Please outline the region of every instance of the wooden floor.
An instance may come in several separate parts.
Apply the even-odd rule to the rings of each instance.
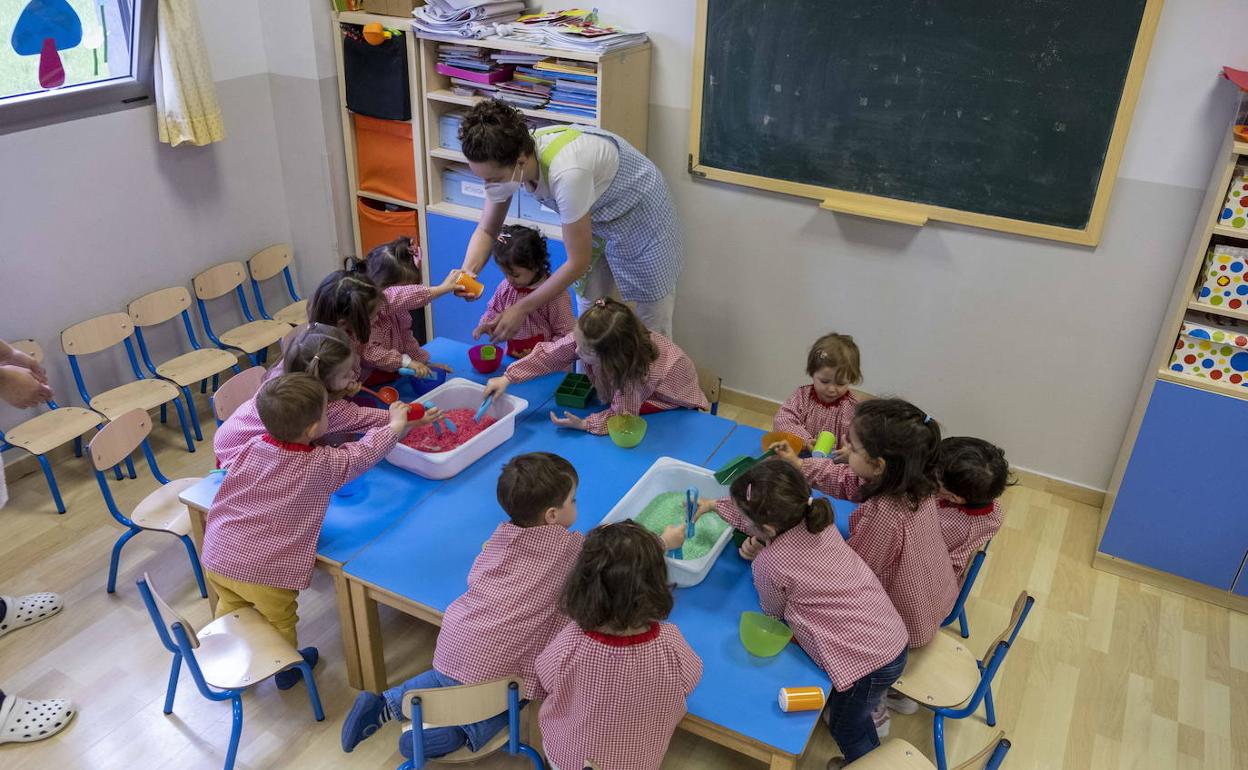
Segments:
[[[996,540],[969,606],[973,646],[985,645],[1000,629],[1019,590],[1026,586],[1038,600],[996,687],[999,721],[1014,743],[1005,768],[1248,770],[1248,617],[1090,569],[1097,519],[1094,508],[1020,486],[1008,493],[1006,525]],[[116,595],[105,594],[109,550],[121,530],[108,516],[86,461],[69,459],[56,466],[69,512],[58,517],[39,474],[11,483],[11,504],[0,513],[0,594],[13,595],[48,589],[62,594],[67,606],[62,615],[0,639],[0,688],[32,697],[69,697],[81,710],[66,732],[38,744],[0,746],[0,765],[8,770],[92,768],[219,768],[231,721],[229,706],[201,698],[184,672],[174,716],[160,713],[170,657],[160,646],[133,583],[145,570],[192,623],[208,620],[207,602],[199,599],[185,554],[174,539],[146,532],[126,546]],[[318,645],[323,660],[316,673],[328,719],[315,723],[302,685],[284,693],[265,682],[245,699],[246,722],[239,768],[390,768],[400,764],[392,728],[344,756],[338,746],[342,716],[356,694],[346,686],[332,586],[320,573],[301,598],[300,643]],[[429,666],[433,629],[396,614],[383,614],[391,676],[410,676]],[[756,770],[763,765],[678,731],[663,767],[696,770]],[[209,441],[188,455],[173,421],[153,436],[162,468],[169,477],[205,474],[213,465]],[[987,742],[992,731],[977,717],[949,726],[951,766]],[[931,753],[930,718],[921,713],[893,719],[893,732]],[[820,728],[800,765],[805,770],[821,770],[835,746]],[[113,485],[120,505],[133,505],[152,486],[143,478]],[[723,416],[765,427],[770,418],[725,406]],[[503,756],[474,765],[483,768],[523,768],[526,764]]]

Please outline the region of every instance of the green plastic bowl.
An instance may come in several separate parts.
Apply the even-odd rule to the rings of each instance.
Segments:
[[[739,626],[739,634],[744,647],[752,654],[759,657],[771,657],[779,654],[792,639],[793,634],[790,628],[784,623],[759,612],[748,611],[742,613]]]
[[[638,416],[628,415],[614,415],[608,419],[607,425],[609,434],[615,444],[623,448],[634,448],[644,439],[647,427],[645,420]]]

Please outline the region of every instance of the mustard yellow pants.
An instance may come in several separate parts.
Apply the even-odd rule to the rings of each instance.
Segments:
[[[205,578],[217,593],[218,601],[215,610],[215,617],[220,617],[243,607],[252,607],[270,622],[292,646],[298,649],[296,628],[298,620],[297,607],[298,591],[237,580],[205,569]]]

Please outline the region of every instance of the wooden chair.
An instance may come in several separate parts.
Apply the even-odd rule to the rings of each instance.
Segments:
[[[479,751],[474,752],[467,747],[435,759],[426,759],[422,736],[413,735],[413,758],[400,766],[398,770],[420,770],[429,761],[448,763],[474,762],[503,748],[512,756],[522,754],[531,760],[536,770],[544,770],[545,766],[537,750],[520,740],[520,693],[524,684],[517,678],[506,678],[480,684],[442,688],[416,689],[403,692],[401,704],[402,715],[410,720],[403,729],[409,730],[415,725],[438,727],[469,724],[487,719],[505,711],[509,718],[508,731],[500,732]]]
[[[216,421],[219,427],[241,405],[256,395],[268,372],[264,367],[253,366],[236,375],[225,382],[214,394],[211,400]]]
[[[697,367],[697,373],[700,387],[710,404],[710,413],[717,416],[720,398],[722,379],[718,374],[711,370],[700,367]]]
[[[263,249],[250,258],[247,264],[251,279],[251,283],[258,310],[262,318],[274,320],[294,326],[307,323],[307,300],[301,299],[296,292],[290,266],[292,262],[291,248],[289,244],[277,244]],[[271,315],[266,311],[259,282],[273,278],[280,273],[283,275],[286,289],[292,302]]]
[[[196,439],[202,441],[203,437],[190,386],[197,382],[201,382],[201,390],[211,376],[215,388],[219,373],[232,369],[236,374],[240,371],[236,356],[225,350],[201,347],[192,327],[189,311],[191,300],[189,292],[183,287],[173,287],[149,293],[131,302],[127,309],[134,326],[141,356],[148,371],[154,376],[171,381],[181,389],[189,412]],[[152,362],[143,333],[143,328],[156,326],[175,319],[179,316],[192,350],[157,365]]]
[[[220,348],[240,350],[248,355],[254,365],[258,365],[263,359],[262,352],[286,335],[291,329],[289,324],[267,319],[256,320],[252,314],[242,287],[247,271],[242,262],[234,261],[221,264],[208,269],[195,276],[192,281],[203,326],[209,339]],[[207,310],[206,301],[221,297],[231,292],[235,294],[247,323],[218,335],[213,331]]]
[[[877,748],[859,759],[845,766],[845,770],[933,770],[934,766],[917,748],[902,739],[887,739]],[[954,770],[998,770],[1011,746],[1010,742],[1004,737],[1004,733],[998,733],[991,743],[974,756],[958,766]]]
[[[58,512],[62,514],[66,511],[52,468],[45,455],[51,450],[72,440],[76,457],[82,455],[82,436],[94,428],[101,427],[105,420],[103,416],[93,411],[77,407],[59,407],[55,401],[49,399],[46,403],[49,410],[19,424],[6,432],[0,430],[0,452],[13,448],[21,449],[36,457],[42,469]],[[35,341],[27,339],[9,343],[15,348],[29,355],[38,363],[43,362],[43,351]]]
[[[178,388],[170,382],[159,378],[147,378],[141,370],[132,340],[134,329],[133,322],[127,314],[118,312],[99,316],[76,324],[64,330],[61,335],[62,348],[68,359],[79,392],[85,404],[111,421],[134,409],[148,410],[160,406],[162,422],[165,418],[167,405],[172,403],[176,409],[188,451],[194,453],[195,447]],[[136,380],[92,396],[85,384],[78,357],[109,349],[119,343],[123,343]]]
[[[136,583],[162,644],[173,656],[163,711],[167,715],[172,713],[181,666],[185,662],[200,693],[209,700],[232,702],[232,728],[224,766],[225,770],[231,770],[234,766],[243,725],[242,691],[286,669],[297,666],[303,674],[316,721],[323,721],[324,714],[312,670],[303,658],[258,611],[250,607],[241,608],[214,620],[199,631],[166,603],[153,586],[150,576],[146,574]]]
[[[942,623],[942,627],[948,626],[956,619],[959,623],[959,627],[962,638],[969,638],[969,624],[965,609],[965,604],[973,588],[978,575],[986,558],[986,552],[992,540],[988,540],[973,556],[963,573],[961,587],[954,606],[950,613]]]
[[[987,725],[995,727],[996,721],[991,684],[1034,604],[1034,598],[1024,591],[1019,594],[1009,623],[999,636],[989,645],[983,658],[977,660],[960,638],[941,632],[926,646],[911,651],[903,675],[893,684],[893,688],[933,711],[933,741],[938,770],[947,770],[944,742],[944,718],[961,719],[974,713],[982,702],[985,707]]]
[[[206,585],[194,543],[189,536],[191,524],[187,507],[178,499],[181,492],[202,479],[198,478],[182,478],[171,481],[161,473],[147,438],[152,426],[150,414],[140,409],[135,409],[111,421],[101,429],[90,442],[89,449],[97,480],[106,504],[112,516],[127,529],[117,540],[112,550],[107,588],[108,593],[114,593],[120,555],[123,547],[133,537],[143,531],[165,532],[178,537],[186,549],[202,597],[207,597]],[[127,517],[118,508],[103,471],[128,459],[139,446],[143,450],[150,471],[161,486],[146,496]]]

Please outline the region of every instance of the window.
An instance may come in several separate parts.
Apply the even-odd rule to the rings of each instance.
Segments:
[[[153,104],[151,76],[156,0],[0,0],[0,133],[8,132],[125,108]]]

